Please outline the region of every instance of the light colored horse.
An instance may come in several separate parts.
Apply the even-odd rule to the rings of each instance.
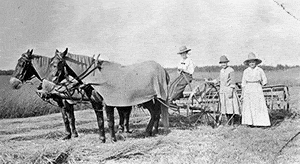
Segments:
[[[22,84],[27,81],[31,80],[32,78],[37,77],[41,82],[43,77],[48,76],[49,69],[49,65],[51,62],[51,58],[46,57],[37,55],[33,55],[33,50],[28,50],[27,52],[22,54],[16,66],[13,74],[10,80],[11,85],[15,89],[21,88]],[[65,99],[59,97],[55,97],[57,98],[53,98],[57,103],[59,107],[61,107],[61,111],[65,126],[66,134],[63,139],[70,139],[72,135],[77,138],[78,134],[75,126],[74,105],[70,103]],[[104,124],[103,117],[103,99],[92,87],[88,87],[84,89],[84,90],[92,105],[96,114],[99,131],[100,138],[102,142],[105,142]]]
[[[125,107],[140,104],[149,110],[151,117],[146,129],[146,136],[151,135],[154,124],[155,126],[155,133],[158,133],[158,125],[161,112],[163,117],[162,120],[165,128],[168,129],[168,109],[164,104],[167,99],[169,76],[165,69],[160,65],[153,61],[149,61],[128,66],[123,66],[119,64],[107,61],[98,60],[94,67],[94,61],[92,57],[72,54],[68,53],[68,48],[64,52],[60,52],[57,50],[55,55],[51,61],[49,78],[63,79],[66,74],[72,74],[72,72],[81,72],[82,78],[83,83],[93,83],[95,89],[103,98],[106,105],[106,109],[108,120],[108,124],[110,131],[110,136],[114,142],[116,139],[114,128],[114,107]],[[87,69],[93,69],[90,71]]]

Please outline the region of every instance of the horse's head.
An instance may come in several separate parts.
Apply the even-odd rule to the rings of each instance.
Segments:
[[[35,77],[39,78],[41,81],[41,79],[37,72],[33,66],[31,60],[35,57],[33,54],[33,50],[28,50],[27,52],[23,53],[19,59],[12,76],[10,79],[10,83],[13,88],[13,89],[17,89],[21,88],[22,84],[23,83],[30,80]]]
[[[76,73],[69,67],[66,61],[68,52],[68,48],[65,48],[67,49],[63,52],[56,50],[54,57],[52,58],[49,66],[49,70],[47,78],[48,80],[53,82],[57,84],[59,83],[70,76],[71,76],[76,79],[77,77]]]
[[[66,62],[64,58],[65,58],[68,52],[68,50],[67,48],[64,52],[60,52],[57,50],[55,51],[55,55],[52,59],[51,57],[51,63],[50,61],[49,67],[47,79],[55,83],[59,83],[60,82],[64,79],[65,79],[67,73],[65,68],[66,66]]]

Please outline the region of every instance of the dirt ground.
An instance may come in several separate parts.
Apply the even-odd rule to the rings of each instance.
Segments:
[[[230,163],[234,164],[247,163],[277,163],[281,164],[300,163],[300,135],[296,137],[286,145],[287,142],[300,131],[300,121],[298,113],[299,105],[299,87],[291,89],[292,98],[291,101],[291,112],[288,118],[283,118],[281,114],[272,115],[274,126],[267,128],[252,128],[241,125],[239,126],[221,126],[214,128],[208,125],[202,124],[195,126],[190,126],[184,116],[170,116],[170,122],[171,126],[170,131],[166,132],[161,128],[157,136],[144,138],[144,130],[149,119],[148,111],[133,111],[131,122],[132,134],[117,134],[119,142],[113,143],[109,141],[106,143],[100,143],[97,132],[98,132],[95,115],[92,110],[76,111],[76,123],[79,133],[79,137],[64,141],[61,139],[64,133],[64,129],[62,121],[61,114],[54,114],[45,116],[19,119],[8,119],[0,120],[0,163],[55,163],[71,163],[75,164],[98,163],[192,163]],[[109,137],[107,131],[105,136]]]

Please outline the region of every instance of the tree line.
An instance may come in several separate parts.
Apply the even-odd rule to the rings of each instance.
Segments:
[[[14,70],[0,70],[0,75],[12,75]]]
[[[262,65],[258,66],[261,67],[263,70],[268,71],[284,70],[294,68],[298,68],[300,67],[299,65],[293,66],[291,66],[279,64],[276,66]],[[222,66],[213,65],[211,66],[206,66],[198,67],[198,65],[195,69],[195,72],[216,72],[220,71],[221,67]],[[232,68],[236,71],[242,71],[246,69],[248,67],[244,65],[231,65]],[[176,70],[176,68],[166,68],[171,71],[173,70]]]

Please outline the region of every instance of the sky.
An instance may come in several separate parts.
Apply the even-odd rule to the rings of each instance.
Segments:
[[[128,65],[148,60],[153,60],[165,67],[176,67],[180,59],[177,53],[180,47],[184,45],[192,49],[189,56],[197,66],[218,65],[220,55],[226,55],[232,65],[240,65],[246,60],[249,52],[253,52],[267,65],[285,64],[290,65],[300,65],[300,20],[300,0],[277,0],[276,4],[274,0],[226,0],[219,1],[203,0],[121,0],[45,0],[0,0],[0,70],[14,69],[18,58],[29,49],[33,49],[35,54],[52,57],[56,49],[62,51],[68,48],[70,53],[92,56],[100,53],[103,59],[113,61],[124,65]],[[288,15],[287,11],[295,16]],[[284,10],[279,4],[283,4]]]

